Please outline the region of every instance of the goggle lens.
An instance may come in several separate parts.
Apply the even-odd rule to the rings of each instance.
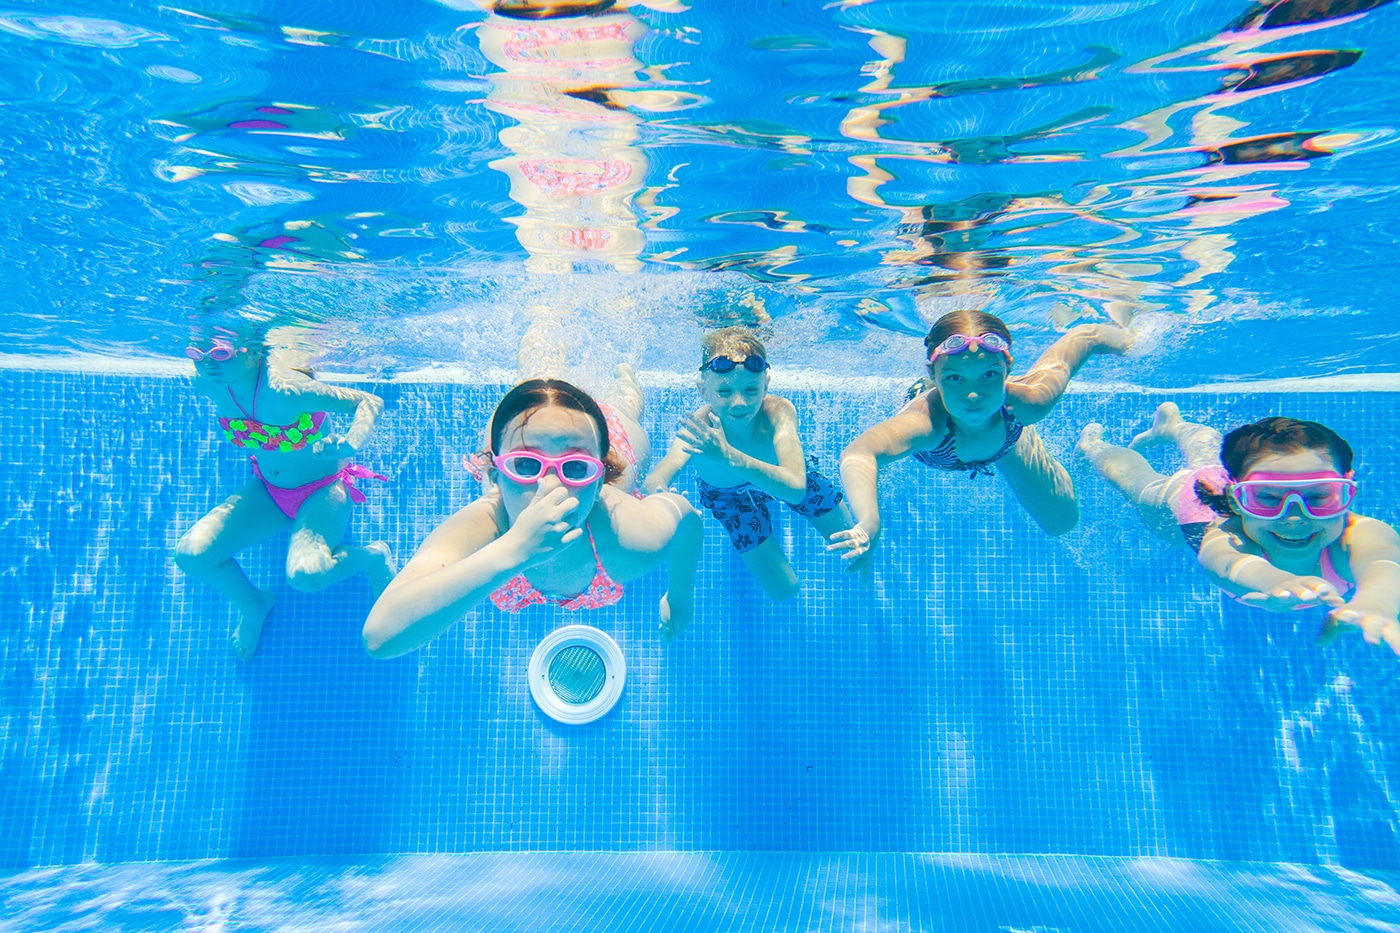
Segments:
[[[1347,511],[1355,497],[1355,480],[1343,478],[1330,478],[1288,482],[1266,480],[1244,481],[1232,484],[1231,495],[1244,513],[1256,518],[1275,519],[1285,514],[1291,503],[1296,503],[1305,515],[1314,519],[1332,518]]]
[[[960,334],[952,334],[936,347],[930,355],[930,362],[941,355],[956,355],[972,349],[994,352],[1010,357],[1010,343],[995,333],[985,333],[976,337]]]
[[[703,371],[707,369],[717,374],[727,374],[734,371],[740,364],[748,372],[756,374],[761,373],[770,367],[765,358],[758,356],[748,356],[740,363],[726,357],[715,357],[699,368]]]
[[[215,341],[212,347],[207,351],[193,345],[187,346],[185,353],[188,358],[196,362],[202,361],[206,357],[218,362],[224,362],[230,360],[236,352],[232,345],[221,341]]]
[[[528,452],[513,452],[493,458],[495,465],[509,478],[523,484],[535,484],[552,468],[563,484],[572,488],[582,487],[596,481],[604,473],[604,464],[595,458],[575,454],[556,458]]]

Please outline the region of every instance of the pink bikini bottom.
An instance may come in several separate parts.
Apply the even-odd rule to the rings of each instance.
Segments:
[[[333,474],[300,486],[288,488],[274,485],[263,476],[255,457],[250,457],[253,471],[281,511],[293,520],[304,502],[315,492],[338,481],[344,482],[348,495],[353,502],[364,503],[367,497],[353,484],[356,478],[388,480],[387,476],[382,475],[357,464],[351,464]]]

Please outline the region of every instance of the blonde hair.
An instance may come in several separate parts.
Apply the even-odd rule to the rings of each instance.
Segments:
[[[755,356],[766,359],[767,354],[763,343],[753,331],[743,326],[731,326],[707,333],[702,340],[702,367],[714,358],[723,356],[732,359],[742,359]]]

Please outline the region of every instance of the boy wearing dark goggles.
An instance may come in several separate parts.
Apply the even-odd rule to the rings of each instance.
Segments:
[[[695,466],[700,502],[721,522],[736,549],[765,591],[776,601],[795,597],[800,583],[783,550],[773,536],[772,501],[777,498],[808,520],[827,541],[835,532],[851,528],[852,520],[835,485],[808,466],[798,435],[797,412],[790,401],[768,393],[769,367],[763,343],[745,327],[731,327],[705,335],[699,385],[706,404],[681,420],[669,452],[644,481],[646,492],[663,491],[686,464]]]

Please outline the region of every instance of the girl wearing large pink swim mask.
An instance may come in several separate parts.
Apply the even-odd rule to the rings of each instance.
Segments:
[[[1386,643],[1400,655],[1400,537],[1391,526],[1350,510],[1357,490],[1351,447],[1336,432],[1317,422],[1275,417],[1239,427],[1219,441],[1215,456],[1205,449],[1218,433],[1182,419],[1175,404],[1161,405],[1152,429],[1134,439],[1133,448],[1170,440],[1188,456],[1188,468],[1168,477],[1156,473],[1136,451],[1103,443],[1100,425],[1087,425],[1078,447],[1094,468],[1134,502],[1147,524],[1164,537],[1194,546],[1211,581],[1240,602],[1276,612],[1325,607],[1328,615],[1320,636],[1326,643],[1348,628],[1359,629],[1370,644]]]

